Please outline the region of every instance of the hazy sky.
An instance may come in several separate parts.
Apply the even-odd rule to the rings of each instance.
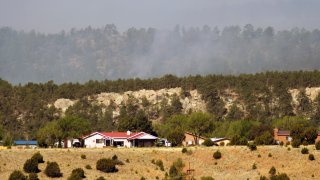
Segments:
[[[163,29],[171,29],[178,24],[184,26],[202,26],[206,24],[212,26],[217,26],[221,27],[229,25],[238,25],[242,26],[249,23],[255,26],[272,26],[278,29],[286,29],[296,27],[304,27],[308,29],[320,28],[320,0],[49,0],[0,0],[0,27],[5,26],[9,26],[15,29],[28,31],[33,29],[39,32],[54,33],[63,30],[69,30],[73,27],[78,28],[83,28],[90,25],[93,27],[102,27],[106,24],[115,24],[121,31],[131,27],[153,27]]]

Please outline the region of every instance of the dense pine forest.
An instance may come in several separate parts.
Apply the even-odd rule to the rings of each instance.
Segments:
[[[179,136],[173,132],[189,130],[202,135],[215,136],[237,136],[253,139],[264,132],[271,132],[275,126],[285,129],[295,128],[295,123],[305,128],[320,126],[320,96],[311,101],[305,93],[305,87],[320,87],[320,71],[295,71],[291,72],[268,72],[255,74],[227,75],[217,75],[178,77],[171,75],[166,75],[160,78],[144,79],[127,79],[96,81],[89,81],[83,84],[75,83],[64,83],[59,85],[51,81],[44,83],[28,83],[24,85],[13,85],[4,80],[0,80],[0,138],[7,142],[13,139],[34,139],[46,132],[57,122],[79,122],[78,129],[86,127],[83,132],[93,131],[126,130],[150,132],[162,136]],[[112,111],[113,107],[102,107],[102,105],[91,103],[88,97],[103,92],[115,92],[122,93],[126,91],[133,91],[143,89],[156,89],[180,87],[184,90],[180,96],[188,96],[188,91],[196,89],[202,94],[202,98],[206,103],[206,112],[202,113],[190,112],[184,115],[181,111],[181,104],[178,98],[173,97],[170,105],[164,104],[158,111],[159,122],[153,124],[149,119],[151,115],[147,110],[148,102],[143,101],[142,108],[133,102],[122,105],[119,118],[113,120]],[[79,101],[68,109],[65,113],[64,119],[60,110],[48,105],[59,98],[78,99]],[[231,108],[226,109],[224,102],[221,98],[230,89],[238,94],[238,100],[234,102]],[[289,89],[299,89],[298,104],[294,105]],[[243,110],[238,108],[237,103],[241,103],[245,106]],[[75,136],[80,134],[75,133],[64,136]],[[201,130],[197,130],[196,126],[202,126]],[[174,134],[166,134],[170,131]]]

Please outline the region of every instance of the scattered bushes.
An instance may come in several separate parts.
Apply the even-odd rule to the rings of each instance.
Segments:
[[[92,169],[91,164],[90,166],[89,164],[84,167],[89,170]]]
[[[309,152],[308,148],[304,148],[306,147],[302,148],[301,153],[304,154],[308,154]]]
[[[286,173],[281,173],[277,175],[275,175],[270,177],[270,180],[290,180],[290,179]]]
[[[113,155],[112,158],[112,160],[115,160],[113,161],[117,160],[118,160],[118,159],[117,155]]]
[[[48,162],[46,167],[45,170],[45,174],[49,177],[62,177],[62,173],[60,171],[59,165],[55,162]]]
[[[182,148],[181,152],[183,153],[187,153],[188,149],[187,151],[187,148],[183,147],[185,148]]]
[[[38,175],[35,173],[30,173],[28,179],[29,180],[39,180]]]
[[[272,177],[273,176],[276,174],[276,169],[273,165],[269,171],[269,173]]]
[[[162,160],[159,160],[155,161],[155,164],[159,167],[161,171],[164,171],[164,166]]]
[[[215,153],[214,151],[213,158],[216,159],[220,159],[222,156],[220,151],[218,149]]]
[[[320,141],[317,141],[315,144],[315,146],[316,150],[320,150]]]
[[[252,143],[248,143],[248,145],[247,145],[250,150],[252,151],[257,150],[257,148],[256,144]]]
[[[67,179],[70,180],[80,180],[84,178],[85,178],[84,171],[82,168],[77,168],[73,170],[72,171],[72,172],[69,178]]]
[[[302,144],[304,146],[308,146],[308,142],[307,141],[303,141]]]
[[[36,153],[30,158],[35,160],[39,163],[44,163],[43,156],[39,153],[41,152],[38,152]]]
[[[15,170],[10,174],[9,179],[10,180],[27,180],[27,178],[22,172],[18,170]]]
[[[254,169],[252,170],[257,169],[257,167],[255,163],[252,165],[252,169]]]
[[[122,161],[118,159],[117,155],[113,155],[111,159],[114,161],[115,165],[124,165],[124,163]]]
[[[82,154],[81,157],[81,159],[86,159],[86,155]]]
[[[116,172],[119,170],[116,168],[116,164],[114,160],[110,159],[103,158],[99,160],[98,160],[96,164],[96,169],[101,171],[104,172],[109,173]]]
[[[309,159],[311,161],[315,160],[315,158],[313,154],[309,154],[308,160]]]
[[[301,146],[301,141],[297,139],[294,139],[291,143],[292,147],[295,148],[299,148],[300,144]]]
[[[38,161],[35,159],[27,159],[23,167],[24,171],[28,173],[36,173],[40,172],[39,168],[38,167]]]
[[[202,179],[200,180],[214,180],[214,178],[210,176],[205,176],[200,178]]]
[[[260,180],[267,180],[267,177],[265,176],[260,176]]]
[[[107,180],[103,177],[101,175],[100,177],[95,180]]]
[[[206,140],[201,144],[208,147],[215,145],[214,144],[214,143],[209,137],[208,139],[204,139]]]
[[[183,170],[183,168],[185,165],[182,160],[182,159],[179,158],[174,162],[173,163],[169,170],[169,175],[171,179],[182,179],[184,175]]]
[[[73,170],[72,169],[72,174],[76,174],[83,178],[85,178],[85,174],[83,169],[81,168],[77,168]]]
[[[187,148],[184,147],[181,152],[185,154],[190,155],[192,154],[192,151],[187,149]]]

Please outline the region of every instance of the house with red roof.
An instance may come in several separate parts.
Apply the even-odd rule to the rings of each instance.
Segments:
[[[143,132],[132,132],[129,131],[125,132],[94,132],[81,138],[84,140],[84,146],[90,148],[94,148],[113,147],[149,147],[153,146],[155,142],[158,138],[150,134]]]

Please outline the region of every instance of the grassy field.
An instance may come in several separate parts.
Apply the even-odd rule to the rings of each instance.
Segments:
[[[195,169],[195,178],[199,179],[203,176],[211,176],[217,179],[259,179],[260,175],[268,176],[269,169],[273,166],[281,173],[287,173],[291,179],[320,179],[320,151],[315,150],[313,145],[308,147],[310,153],[315,155],[315,161],[308,160],[308,155],[301,154],[301,148],[293,148],[289,151],[287,147],[273,146],[258,146],[257,151],[251,151],[246,147],[237,147],[229,146],[227,147],[193,147],[189,148],[193,153],[190,155],[180,153],[182,148],[129,148],[81,149],[48,149],[0,150],[0,179],[3,180],[7,179],[12,171],[16,169],[23,170],[23,165],[25,161],[38,151],[43,155],[45,161],[56,161],[59,165],[63,175],[62,179],[67,179],[73,169],[81,167],[85,170],[86,179],[93,180],[103,175],[107,179],[140,179],[142,176],[148,179],[164,178],[165,172],[168,172],[171,165],[177,158],[181,158],[186,165],[185,169],[186,171],[190,163],[192,169]],[[100,172],[94,168],[97,160],[104,157],[111,158],[115,153],[126,165],[118,166],[119,172],[109,174]],[[160,159],[164,162],[165,171],[161,171],[157,166],[151,163],[152,159],[156,160]],[[38,174],[40,179],[48,179],[43,172],[47,163],[39,164],[39,168],[43,171]],[[222,158],[218,160],[214,160],[212,156],[215,150],[219,150],[222,154]],[[85,169],[85,165],[91,165],[91,170]],[[257,169],[253,170],[252,166],[255,162]],[[81,158],[82,154],[86,155],[86,159]],[[129,163],[125,162],[128,158]],[[261,157],[257,157],[260,153]],[[269,153],[272,155],[270,158]]]

